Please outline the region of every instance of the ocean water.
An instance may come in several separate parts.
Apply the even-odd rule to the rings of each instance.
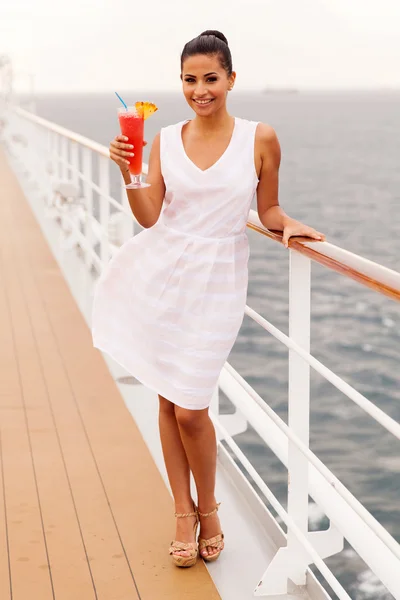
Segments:
[[[280,173],[280,204],[288,214],[324,232],[328,241],[393,269],[400,271],[400,93],[363,93],[231,94],[229,108],[232,115],[270,123],[277,132],[282,148],[282,163]],[[312,265],[312,311],[311,352],[322,362],[396,420],[400,422],[400,304],[378,294],[318,265]],[[400,443],[333,386],[312,370],[311,391],[311,448],[380,522],[400,542]],[[229,361],[283,419],[287,421],[287,349],[246,316]],[[248,305],[288,334],[288,251],[279,245],[248,229],[251,251]],[[103,95],[37,97],[37,113],[106,145],[119,132],[116,114],[117,102],[111,92]],[[392,598],[347,543],[344,551],[325,561],[354,600],[386,600]],[[280,501],[286,506],[287,472],[250,427],[247,432],[237,437],[240,445]],[[146,122],[147,159],[152,139],[162,126],[191,117],[193,113],[179,94],[150,93],[139,97],[158,103],[159,111]],[[328,519],[314,507],[310,512],[310,529],[319,529],[328,527]],[[130,104],[137,99],[133,92],[123,94]]]

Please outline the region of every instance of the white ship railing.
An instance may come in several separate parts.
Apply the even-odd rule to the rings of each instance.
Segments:
[[[298,238],[290,240],[289,309],[289,337],[284,334],[247,305],[245,313],[289,349],[288,425],[275,413],[228,362],[221,373],[219,386],[236,408],[234,415],[219,415],[218,394],[212,401],[211,414],[220,441],[224,441],[287,526],[286,544],[279,549],[254,590],[254,595],[268,597],[287,593],[288,578],[298,586],[306,586],[307,567],[313,562],[340,600],[351,598],[322,559],[342,551],[345,538],[393,596],[400,600],[400,545],[309,448],[310,392],[310,367],[322,375],[395,437],[400,440],[400,425],[365,397],[310,354],[310,312],[311,262],[315,261],[395,300],[400,301],[400,274],[329,243],[317,243]],[[82,248],[86,266],[100,271],[121,244],[132,236],[136,228],[123,185],[119,182],[120,203],[111,195],[110,162],[108,148],[19,108],[2,112],[3,126],[2,140],[9,153],[18,159],[31,183],[43,197],[43,205],[49,216],[58,220],[65,235],[65,243]],[[286,511],[234,441],[234,436],[246,430],[248,422],[288,469],[288,507]],[[331,521],[327,531],[308,532],[308,494],[315,501]],[[265,230],[256,212],[251,209],[247,226],[267,237],[281,243],[281,234]],[[219,443],[219,454],[228,455],[225,447]]]

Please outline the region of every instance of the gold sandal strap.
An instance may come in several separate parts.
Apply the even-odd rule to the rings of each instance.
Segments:
[[[172,540],[169,550],[169,554],[173,554],[174,552],[181,551],[188,551],[190,552],[190,556],[194,556],[197,554],[198,550],[198,544],[197,542],[189,543],[180,542],[176,540],[174,540],[173,542]],[[184,557],[182,558],[186,558],[188,557]]]
[[[218,509],[221,503],[218,503],[214,509],[211,512],[207,513],[201,513],[199,510],[198,513],[201,517],[207,517],[213,515]]]
[[[205,547],[209,546],[213,547],[217,549],[222,549],[223,545],[224,535],[222,532],[211,538],[207,539],[199,538],[199,542],[198,540],[200,550],[204,548]]]
[[[180,518],[195,516],[198,517],[197,507],[195,503],[193,501],[193,511],[188,513],[174,513],[175,517]]]
[[[182,518],[184,517],[197,516],[197,512],[192,512],[188,513],[174,513],[175,515],[175,517]]]
[[[184,550],[187,549],[196,549],[198,545],[198,542],[181,542],[177,540],[173,540],[171,543],[171,547],[175,547],[175,548]]]

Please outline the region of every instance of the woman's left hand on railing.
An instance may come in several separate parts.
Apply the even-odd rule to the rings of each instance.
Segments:
[[[290,219],[284,228],[283,233],[282,242],[286,248],[288,248],[289,242],[289,238],[293,236],[309,237],[316,240],[321,241],[327,240],[324,234],[300,222],[293,219]]]

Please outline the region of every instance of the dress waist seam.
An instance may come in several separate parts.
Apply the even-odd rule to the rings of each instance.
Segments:
[[[159,222],[166,228],[174,232],[188,237],[192,237],[203,241],[207,241],[220,242],[229,241],[241,238],[247,235],[245,231],[241,232],[241,233],[230,236],[217,237],[203,236],[198,235],[190,232],[187,232],[173,228],[168,225],[167,226],[163,220]]]

